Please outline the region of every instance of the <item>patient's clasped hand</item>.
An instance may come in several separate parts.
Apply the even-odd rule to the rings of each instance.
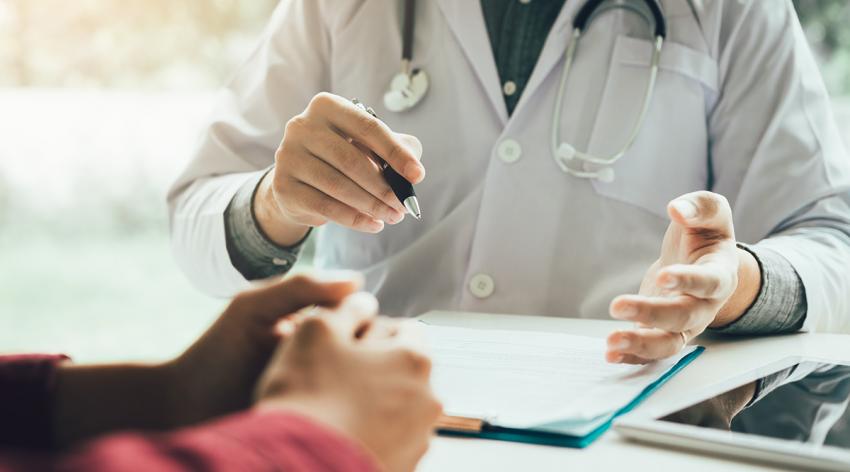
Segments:
[[[183,458],[193,456],[212,471],[232,467],[295,470],[412,470],[426,451],[436,421],[442,410],[429,385],[431,363],[424,353],[415,322],[403,322],[377,317],[378,303],[371,295],[359,292],[361,277],[336,275],[331,281],[297,276],[238,295],[206,333],[176,360],[154,365],[122,365],[78,366],[56,359],[31,356],[0,357],[0,438],[0,468],[35,468],[61,466],[74,470],[141,469],[171,466],[173,471],[193,467]],[[50,406],[22,404],[12,405],[33,382],[33,368],[47,365],[56,387],[44,395]],[[30,436],[14,431],[32,430],[39,418],[21,418],[13,410],[52,411],[47,429]],[[170,431],[167,436],[113,435],[89,442],[94,437],[119,430]],[[43,449],[37,453],[20,453],[35,446]],[[72,446],[71,453],[59,450],[63,446]]]

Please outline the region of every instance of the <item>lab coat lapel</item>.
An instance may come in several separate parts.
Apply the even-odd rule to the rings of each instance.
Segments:
[[[567,0],[558,17],[552,27],[545,43],[544,47],[514,112],[512,116],[518,116],[525,103],[528,102],[537,89],[551,72],[555,65],[561,62],[572,35],[572,20],[578,8],[584,3],[580,1]]]
[[[485,92],[491,101],[495,111],[503,125],[508,121],[507,110],[501,90],[500,81],[482,11],[480,0],[438,0],[439,6],[467,59],[472,65]]]

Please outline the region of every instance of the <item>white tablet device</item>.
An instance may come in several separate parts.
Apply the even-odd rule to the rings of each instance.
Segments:
[[[732,457],[749,461],[763,462],[805,470],[850,471],[850,365],[814,360],[790,360],[781,364],[779,369],[754,381],[741,382],[719,394],[661,417],[654,418],[628,417],[618,422],[614,428],[629,439],[652,444]]]

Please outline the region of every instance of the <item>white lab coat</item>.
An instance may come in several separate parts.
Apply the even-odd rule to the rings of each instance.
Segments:
[[[223,212],[239,186],[271,164],[287,120],[302,111],[317,92],[326,91],[368,103],[396,131],[412,134],[422,140],[427,178],[417,189],[424,215],[421,223],[410,218],[373,236],[329,224],[318,232],[316,265],[362,271],[386,314],[410,316],[434,309],[606,318],[610,301],[618,294],[635,292],[647,267],[656,259],[668,220],[665,207],[669,200],[688,192],[706,188],[725,195],[733,207],[738,240],[773,247],[788,259],[802,278],[808,297],[808,329],[850,330],[850,249],[838,238],[797,228],[775,235],[794,215],[817,213],[824,218],[850,220],[845,202],[818,199],[850,190],[850,167],[831,114],[827,94],[789,0],[663,0],[670,35],[661,56],[660,73],[646,122],[630,152],[614,166],[617,178],[611,183],[584,180],[561,173],[550,154],[551,115],[572,19],[581,1],[567,1],[549,36],[529,82],[512,116],[508,116],[479,0],[437,0],[418,3],[414,65],[428,70],[432,89],[418,107],[401,114],[385,110],[381,100],[391,78],[400,70],[400,2],[388,0],[284,0],[274,15],[261,43],[220,96],[217,110],[193,160],[170,193],[173,243],[177,260],[193,281],[207,293],[227,296],[248,285],[231,264],[225,245]],[[579,149],[603,156],[620,149],[632,127],[646,87],[651,48],[648,26],[631,13],[616,11],[596,19],[581,44],[565,95],[561,136]],[[520,158],[512,160],[506,149],[513,144]]]

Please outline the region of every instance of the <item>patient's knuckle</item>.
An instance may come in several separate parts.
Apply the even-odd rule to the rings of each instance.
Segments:
[[[315,283],[313,279],[309,276],[302,274],[296,274],[298,275],[293,275],[287,278],[286,283],[288,289],[295,293],[300,293],[305,291],[312,287]]]
[[[279,396],[288,390],[290,386],[290,379],[285,375],[280,372],[276,372],[277,375],[263,380],[258,387],[255,396],[259,398],[266,398]]]
[[[230,308],[235,311],[240,311],[249,310],[254,307],[254,300],[255,296],[252,291],[245,291],[247,292],[242,292],[234,296],[230,304]]]
[[[296,339],[298,339],[302,342],[308,344],[315,343],[330,338],[332,331],[329,321],[323,317],[319,316],[311,316],[302,322],[296,333]]]
[[[397,355],[404,366],[411,372],[419,374],[430,372],[431,366],[431,360],[422,353],[414,349],[407,347],[403,347],[398,350]]]

